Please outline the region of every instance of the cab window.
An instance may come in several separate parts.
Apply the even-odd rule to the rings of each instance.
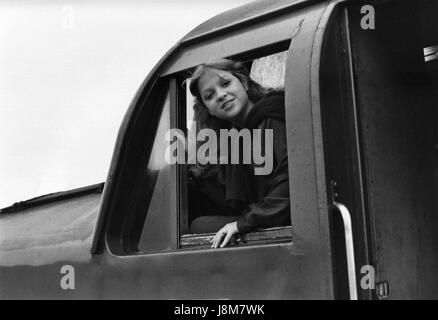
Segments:
[[[193,142],[188,141],[194,137],[190,133],[194,123],[193,98],[188,90],[188,80],[193,69],[188,69],[166,78],[170,88],[162,99],[160,114],[149,157],[146,161],[147,165],[139,184],[144,193],[137,205],[140,211],[126,224],[125,231],[126,237],[131,239],[134,233],[133,245],[129,248],[135,252],[153,253],[179,249],[198,249],[210,247],[210,241],[215,233],[192,233],[189,226],[193,201],[198,201],[191,196],[189,185],[191,181],[188,171],[188,164],[178,161],[169,161],[169,147],[179,139],[187,141],[186,147],[193,146]],[[265,87],[272,88],[284,88],[284,80],[287,50],[282,50],[278,52],[259,53],[257,58],[242,60],[250,72],[251,78]],[[292,231],[290,226],[265,229],[261,228],[237,237],[229,246],[242,246],[258,244],[266,244],[292,241]],[[173,139],[169,136],[170,129],[178,129],[181,134]]]
[[[181,196],[182,206],[180,212],[179,226],[180,228],[179,248],[206,248],[210,246],[210,241],[216,232],[207,232],[197,231],[190,227],[195,215],[202,215],[204,210],[210,210],[219,214],[222,209],[214,208],[218,202],[211,200],[218,196],[218,190],[211,190],[212,194],[195,192],[191,185],[196,184],[190,173],[190,167],[196,167],[196,165],[184,164],[181,169],[182,179]],[[282,51],[273,53],[248,60],[242,60],[250,72],[250,77],[265,88],[284,89],[284,81],[287,51]],[[267,229],[259,228],[253,232],[245,233],[236,238],[229,246],[238,246],[265,243],[283,242],[291,240],[291,227],[285,226],[283,227],[269,228]],[[195,133],[194,135],[195,126],[200,124],[196,123],[193,108],[194,99],[189,90],[190,80],[186,72],[181,75],[183,100],[185,104],[185,116],[181,125],[184,130],[188,148],[197,146]],[[216,179],[209,176],[209,182]],[[194,152],[189,152],[189,154],[197,154]]]

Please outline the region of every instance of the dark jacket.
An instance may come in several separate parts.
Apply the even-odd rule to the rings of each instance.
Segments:
[[[244,233],[259,228],[263,228],[290,225],[290,208],[286,135],[284,99],[284,92],[273,92],[268,94],[256,103],[245,120],[244,127],[250,129],[273,129],[273,171],[267,175],[254,175],[254,164],[232,164],[220,165],[219,175],[200,179],[195,178],[190,188],[189,210],[191,214],[190,221],[200,216],[236,216],[238,231]]]
[[[240,232],[247,232],[260,227],[266,228],[271,227],[290,225],[290,207],[287,150],[285,118],[284,93],[280,92],[272,92],[256,103],[245,120],[244,127],[250,129],[262,129],[262,133],[266,129],[273,129],[273,169],[271,173],[267,175],[254,175],[254,165],[247,166],[238,164],[237,168],[243,173],[236,173],[232,166],[228,166],[227,175],[227,189],[238,189],[232,185],[235,184],[241,189],[233,195],[243,200],[246,208],[242,211],[242,215],[237,221],[237,227]],[[227,198],[234,196],[228,193]],[[249,175],[243,178],[242,175]],[[242,193],[246,194],[242,198]]]

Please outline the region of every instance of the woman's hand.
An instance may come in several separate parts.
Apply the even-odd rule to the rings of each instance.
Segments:
[[[237,225],[237,221],[234,221],[225,225],[224,227],[219,230],[210,242],[212,243],[211,247],[214,248],[218,248],[219,244],[221,248],[225,247],[233,236],[238,233]],[[220,244],[221,242],[222,240],[222,244]]]

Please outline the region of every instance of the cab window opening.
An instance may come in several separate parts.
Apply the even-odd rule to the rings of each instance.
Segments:
[[[122,230],[121,249],[126,254],[169,252],[179,249],[198,249],[210,247],[210,242],[218,230],[191,230],[190,225],[194,220],[193,205],[200,202],[200,198],[194,197],[190,187],[194,182],[187,163],[170,162],[172,146],[176,141],[186,139],[187,143],[184,147],[184,153],[188,152],[191,128],[194,118],[192,97],[188,90],[190,74],[190,70],[172,75],[160,79],[168,84],[165,97],[160,101],[160,115],[157,119],[154,137],[149,146],[148,159],[144,158],[145,163],[143,167],[146,171],[137,175],[135,187],[136,191],[132,196],[129,205],[133,210],[120,226]],[[250,76],[264,87],[284,90],[284,77],[287,51],[282,51],[263,56],[259,53],[258,58],[242,61],[250,72]],[[267,244],[291,242],[293,233],[290,224],[290,210],[288,206],[286,216],[288,221],[265,227],[258,227],[247,230],[232,238],[228,246],[262,245]],[[173,128],[179,133],[175,136],[171,135]],[[143,109],[145,118],[148,110]],[[287,136],[284,132],[284,144]],[[149,179],[152,173],[153,180]],[[284,101],[282,107],[284,114]],[[237,215],[242,214],[236,210]]]
[[[230,206],[230,201],[223,198],[228,188],[233,188],[233,181],[226,181],[227,166],[214,164],[210,167],[199,166],[195,159],[188,159],[199,156],[194,149],[202,144],[202,141],[192,141],[198,137],[194,132],[199,132],[201,126],[193,109],[194,99],[190,90],[191,80],[190,73],[186,73],[181,87],[184,87],[186,111],[185,125],[182,123],[187,139],[188,163],[184,165],[183,171],[187,182],[183,184],[185,188],[186,204],[180,214],[180,247],[208,247],[210,239],[214,242],[220,228],[231,224],[243,216],[242,212],[257,211],[259,206],[268,209],[274,207],[269,201],[269,186],[281,170],[275,167],[282,161],[282,165],[287,168],[282,168],[283,190],[279,192],[287,193],[287,197],[278,201],[283,207],[283,213],[262,222],[253,221],[239,224],[244,226],[244,230],[233,235],[234,242],[228,245],[236,245],[239,241],[255,243],[265,242],[269,239],[274,242],[290,241],[291,237],[287,158],[286,138],[284,117],[284,79],[287,50],[242,62],[249,72],[249,77],[268,91],[275,97],[276,93],[283,97],[276,100],[282,103],[283,124],[277,122],[275,130],[283,130],[281,134],[285,159],[279,159],[277,151],[274,167],[267,177],[255,176],[256,180],[250,180],[252,184],[259,188],[259,200],[255,195],[253,202],[247,199],[240,204]],[[220,145],[220,132],[217,136],[218,147]],[[229,123],[228,129],[234,125]],[[275,109],[275,104],[269,107]],[[277,138],[273,143],[279,143]],[[244,143],[244,138],[238,140]],[[274,203],[279,199],[272,199]],[[233,171],[229,169],[228,174]],[[189,152],[188,148],[193,148]],[[208,142],[206,138],[204,143]]]

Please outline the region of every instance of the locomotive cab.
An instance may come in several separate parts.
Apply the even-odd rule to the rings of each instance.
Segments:
[[[72,264],[83,277],[77,277],[76,291],[60,291],[56,283],[45,287],[44,297],[128,298],[295,299],[410,299],[438,297],[438,280],[434,274],[438,264],[438,241],[435,229],[438,225],[436,194],[438,183],[437,133],[438,37],[438,5],[435,1],[421,0],[416,2],[390,0],[356,1],[277,0],[255,2],[221,14],[197,27],[172,48],[149,74],[134,97],[122,123],[90,240],[86,245],[91,255]],[[197,65],[216,58],[229,58],[246,63],[256,81],[271,87],[284,87],[289,178],[291,226],[263,229],[243,235],[240,241],[221,249],[211,249],[208,242],[215,234],[192,234],[189,229],[189,204],[187,163],[166,163],[165,154],[170,142],[164,138],[170,129],[180,129],[188,140],[192,117],[192,98],[184,84],[191,70]],[[45,265],[21,268],[33,276],[32,285],[38,288],[38,274]],[[54,271],[70,259],[64,255],[62,261],[51,262],[47,267]],[[3,278],[17,279],[12,268],[2,270]],[[8,280],[5,285],[12,286],[13,280]]]

